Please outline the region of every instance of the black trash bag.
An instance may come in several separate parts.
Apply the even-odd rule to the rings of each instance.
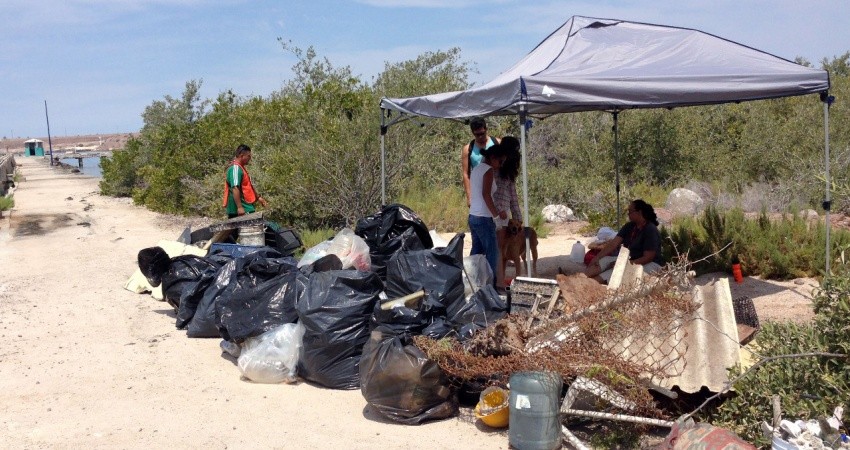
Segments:
[[[196,281],[185,284],[180,295],[179,304],[177,311],[176,326],[179,329],[183,329],[187,326],[194,316],[203,297],[208,287],[212,284],[221,268],[233,259],[229,256],[225,254],[208,256],[204,260],[208,265]]]
[[[137,259],[140,270],[152,287],[158,287],[161,283],[162,277],[169,269],[171,262],[171,258],[163,248],[157,246],[143,249],[138,254]]]
[[[218,329],[222,339],[239,344],[248,338],[260,335],[283,324],[296,322],[298,317],[295,307],[300,295],[304,294],[306,279],[297,268],[297,261],[289,256],[281,258],[248,258],[248,262],[236,276],[236,284],[223,293],[216,304],[216,313]]]
[[[437,340],[441,339],[449,334],[454,332],[454,329],[445,317],[434,317],[429,325],[424,328],[421,333],[424,336]]]
[[[399,204],[392,204],[382,208],[378,213],[358,220],[354,232],[365,240],[371,250],[386,242],[401,235],[409,228],[413,228],[425,248],[433,248],[433,243],[428,228],[415,212],[406,206]]]
[[[447,247],[434,249],[411,251],[400,251],[393,255],[387,263],[386,290],[387,296],[391,298],[400,297],[424,289],[427,295],[421,308],[435,316],[443,316],[449,305],[463,300],[464,296],[463,273],[463,244],[464,234],[457,234],[449,243]]]
[[[395,334],[393,330],[380,327],[371,333],[371,337],[364,347],[360,365],[360,382],[361,392],[368,404],[377,409],[380,413],[393,421],[409,425],[416,425],[427,421],[443,419],[455,416],[458,412],[458,403],[446,375],[435,361],[429,359],[419,348]]]
[[[508,307],[507,302],[500,297],[493,286],[485,285],[473,294],[468,301],[461,300],[450,305],[447,312],[449,321],[458,332],[458,340],[463,341],[471,337],[474,331],[492,324],[506,315]]]
[[[371,330],[380,327],[393,331],[397,335],[408,335],[412,336],[422,334],[422,330],[430,324],[430,313],[421,309],[421,303],[419,308],[410,308],[406,306],[400,306],[391,308],[387,310],[382,309],[379,301],[375,306],[371,319]]]
[[[217,310],[216,305],[222,295],[226,295],[226,292],[236,289],[239,274],[247,264],[254,260],[281,257],[280,253],[268,247],[258,247],[257,251],[248,254],[242,257],[236,258],[226,264],[219,269],[212,283],[206,288],[193,316],[186,326],[187,330],[187,336],[201,338],[211,337],[216,338],[221,336],[218,329]]]
[[[393,238],[375,247],[370,247],[370,256],[371,270],[379,275],[382,281],[386,279],[387,264],[391,257],[398,252],[406,251],[423,250],[427,248],[424,245],[413,228],[409,228],[399,236]]]
[[[216,259],[208,259],[204,257],[193,255],[182,255],[171,259],[171,263],[166,273],[161,276],[163,297],[176,311],[179,311],[180,305],[185,291],[195,286],[202,278],[206,274],[210,272],[214,274],[224,263],[218,263]]]
[[[383,284],[376,273],[351,270],[339,270],[310,274],[305,293],[296,305],[299,322],[305,326],[302,355],[299,360],[298,371],[303,378],[329,388],[340,389],[355,389],[359,387],[359,364],[363,346],[369,338],[369,318],[383,288]]]

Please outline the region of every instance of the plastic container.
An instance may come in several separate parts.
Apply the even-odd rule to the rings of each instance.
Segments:
[[[254,226],[240,227],[237,243],[241,245],[252,246],[265,246],[265,233],[262,225]]]
[[[509,425],[509,410],[508,405],[509,395],[509,391],[496,387],[492,386],[485,389],[480,395],[480,400],[474,410],[475,416],[488,426],[495,428],[503,428]]]
[[[562,379],[558,374],[547,372],[519,372],[512,375],[510,379],[510,390],[509,413],[510,420],[509,435],[509,445],[518,450],[553,450],[559,448],[561,444],[561,430],[559,418],[559,398],[563,383]]]
[[[733,275],[735,282],[739,284],[743,282],[743,279],[742,272],[740,264],[737,263],[732,265],[732,269]]]

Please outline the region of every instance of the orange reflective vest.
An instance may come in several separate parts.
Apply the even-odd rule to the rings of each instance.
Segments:
[[[230,194],[230,180],[227,179],[230,174],[230,170],[234,165],[239,167],[244,173],[241,179],[240,190],[243,203],[253,204],[257,199],[257,195],[252,185],[248,171],[240,164],[234,160],[231,166],[229,166],[226,172],[226,177],[224,189],[223,207],[226,207],[228,202],[228,197]]]

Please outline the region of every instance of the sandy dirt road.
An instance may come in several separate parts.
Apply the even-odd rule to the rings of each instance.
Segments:
[[[419,426],[404,426],[384,421],[366,403],[359,390],[348,391],[328,390],[304,383],[296,385],[263,385],[242,381],[233,361],[223,356],[217,339],[190,339],[174,327],[175,316],[167,304],[122,289],[123,284],[136,267],[137,252],[164,239],[175,239],[182,229],[160,216],[123,200],[98,196],[97,180],[51,168],[41,159],[17,158],[23,178],[14,195],[16,206],[0,220],[0,379],[0,448],[183,448],[496,449],[509,447],[506,433],[482,429],[469,419],[456,418]]]

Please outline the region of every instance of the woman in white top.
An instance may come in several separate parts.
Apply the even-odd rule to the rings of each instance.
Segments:
[[[500,286],[504,275],[499,273],[499,255],[494,218],[507,219],[507,212],[498,210],[493,199],[493,195],[496,191],[496,184],[495,179],[498,175],[498,171],[505,159],[506,155],[503,147],[498,144],[481,151],[484,160],[474,168],[470,176],[471,192],[470,210],[468,222],[472,238],[472,244],[471,255],[484,254],[495,277],[496,286]]]

